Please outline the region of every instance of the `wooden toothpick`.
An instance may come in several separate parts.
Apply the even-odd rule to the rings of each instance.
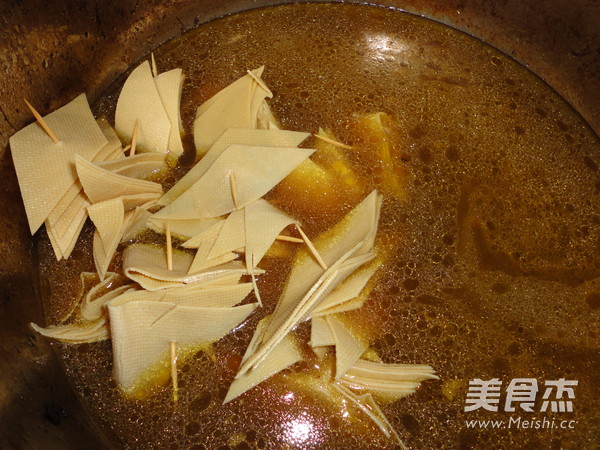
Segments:
[[[138,119],[136,119],[133,130],[132,135],[131,145],[129,153],[129,157],[135,155],[136,148],[137,144],[137,139],[139,122]]]
[[[256,266],[254,256],[252,252],[251,259],[251,276],[253,287],[254,292],[260,307],[262,307],[263,306],[259,290],[257,284],[254,269]]]
[[[229,176],[230,185],[232,197],[233,202],[236,209],[239,209],[238,204],[237,194],[236,185],[235,173],[231,172]]]
[[[263,80],[252,71],[251,70],[247,70],[247,73],[267,92],[271,92],[270,90]]]
[[[303,231],[299,225],[295,225],[298,231],[302,237],[305,243],[319,264],[323,269],[327,271],[328,267],[310,240]]]
[[[323,141],[338,147],[346,149],[352,149],[352,147],[327,137],[319,134],[314,134],[315,137],[322,140]]]
[[[170,342],[170,356],[171,376],[173,392],[173,401],[176,402],[178,401],[178,384],[177,365],[177,361],[176,342]]]
[[[151,64],[152,72],[154,77],[157,77],[158,73],[157,67],[155,59],[153,52],[151,54]]]
[[[169,220],[166,220],[165,223],[166,248],[167,267],[169,271],[173,270],[172,253],[172,242],[170,228],[170,224]]]
[[[52,140],[55,143],[59,143],[59,140],[55,134],[51,129],[43,118],[31,104],[25,99],[23,99],[26,104],[31,111],[34,116],[39,124],[44,130]]]
[[[278,235],[276,238],[276,240],[287,242],[296,243],[303,243],[306,242],[302,239],[290,236],[282,235]]]

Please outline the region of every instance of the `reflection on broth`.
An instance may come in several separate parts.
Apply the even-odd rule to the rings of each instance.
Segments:
[[[283,6],[240,14],[211,22],[155,51],[160,71],[181,67],[186,75],[182,101],[183,127],[190,131],[196,107],[251,68],[266,65],[264,79],[275,95],[269,104],[284,129],[317,132],[321,127],[347,145],[348,167],[324,182],[328,195],[316,194],[309,169],[304,184],[288,179],[267,195],[268,200],[301,221],[306,232],[314,237],[337,222],[375,187],[385,194],[376,246],[386,257],[364,307],[343,315],[371,344],[370,350],[387,363],[429,363],[442,380],[425,382],[416,393],[399,401],[383,400],[380,407],[403,441],[413,448],[532,447],[582,448],[596,446],[600,420],[596,406],[600,368],[598,321],[600,290],[600,192],[598,139],[564,101],[529,72],[484,44],[443,26],[398,12],[361,6],[319,4]],[[261,265],[268,275],[258,281],[265,307],[252,315],[248,323],[190,359],[179,369],[179,402],[173,405],[170,387],[158,387],[144,400],[125,400],[113,381],[110,342],[74,346],[55,344],[69,377],[90,413],[118,447],[236,448],[277,448],[283,445],[317,448],[387,448],[395,445],[359,413],[348,416],[321,389],[320,374],[313,359],[280,373],[226,405],[222,403],[258,321],[273,309],[291,268],[292,249],[278,243],[279,253],[265,257]],[[502,429],[468,428],[465,420],[508,419],[512,415],[503,411],[505,396],[500,397],[500,412],[464,411],[468,382],[498,378],[506,385],[515,378],[579,380],[572,413],[524,413],[522,417],[577,420],[575,429]],[[73,307],[81,271],[95,271],[91,253],[92,228],[88,223],[71,258],[57,263],[46,237],[39,239],[48,323],[55,323]],[[113,117],[119,82],[97,104],[95,113]],[[190,166],[183,163],[162,180],[168,189]],[[302,323],[293,333],[308,342],[310,328]],[[116,255],[111,271],[121,268],[121,254]]]

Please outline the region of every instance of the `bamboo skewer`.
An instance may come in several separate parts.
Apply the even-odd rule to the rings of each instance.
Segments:
[[[330,138],[318,134],[314,134],[315,137],[322,140],[323,141],[338,147],[346,149],[352,149],[352,146],[345,144],[339,142]]]
[[[25,99],[23,99],[26,104],[31,111],[34,116],[39,124],[44,130],[52,140],[55,144],[60,142],[55,133],[51,129],[43,118],[31,104]]]
[[[296,243],[304,243],[305,241],[303,239],[290,236],[282,235],[278,235],[276,238],[276,240],[287,242]]]
[[[129,156],[131,156],[135,155],[136,148],[137,144],[137,139],[139,122],[138,119],[136,119],[133,130],[131,144],[130,150],[129,152]]]
[[[251,268],[252,266],[251,276],[253,287],[254,292],[260,307],[262,307],[263,306],[262,301],[258,287],[256,281],[256,277],[254,272],[254,268],[256,267],[254,258],[254,254],[252,254],[251,257]]]
[[[230,185],[232,198],[236,210],[239,209],[238,203],[236,186],[235,173],[231,172],[229,176]]]
[[[270,90],[263,80],[255,74],[250,70],[247,70],[247,72],[254,80],[258,84],[267,92],[270,92]]]
[[[303,231],[300,226],[296,225],[296,227],[298,231],[302,237],[307,246],[319,264],[323,269],[327,271],[328,267],[310,240]]]
[[[178,386],[177,363],[176,342],[170,342],[170,356],[171,376],[173,392],[173,401],[176,402],[178,401]]]
[[[158,73],[156,62],[153,52],[151,54],[151,63],[152,73],[154,77],[157,77]]]
[[[165,223],[166,248],[167,267],[169,271],[173,270],[172,249],[172,242],[170,228],[170,224],[169,220],[166,220]]]

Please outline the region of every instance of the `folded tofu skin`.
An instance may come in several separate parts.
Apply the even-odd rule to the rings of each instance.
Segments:
[[[194,162],[172,182],[163,183],[184,153],[181,105],[186,74],[178,68],[159,74],[146,60],[131,71],[117,99],[114,128],[104,119],[94,119],[84,94],[41,119],[60,139],[56,144],[38,123],[33,123],[11,137],[11,149],[32,234],[44,224],[57,260],[68,260],[73,249],[90,243],[80,237],[87,226],[93,228],[92,251],[95,273],[83,276],[82,293],[65,318],[44,328],[32,323],[35,332],[68,345],[111,343],[113,380],[123,396],[137,402],[150,398],[162,389],[171,391],[174,405],[185,395],[185,385],[180,385],[180,368],[202,353],[214,359],[218,343],[242,329],[253,328],[250,342],[240,342],[240,359],[230,367],[233,377],[220,403],[243,402],[247,392],[290,372],[301,378],[306,364],[317,367],[330,404],[342,403],[398,445],[404,445],[378,405],[378,392],[401,398],[414,392],[424,380],[438,378],[431,366],[387,363],[373,357],[372,335],[363,332],[349,314],[361,314],[388,254],[380,243],[378,228],[385,192],[401,202],[408,177],[393,164],[382,114],[360,116],[356,124],[381,142],[385,185],[372,189],[347,156],[354,148],[338,140],[328,127],[302,131],[284,130],[268,105],[274,95],[262,78],[267,67],[252,68],[197,106],[193,127]],[[339,207],[335,220],[319,227],[293,212],[292,204],[297,203],[297,212]],[[282,289],[263,288],[272,276],[284,277]],[[285,261],[282,272],[277,270],[277,261]],[[336,206],[343,196],[345,207]]]

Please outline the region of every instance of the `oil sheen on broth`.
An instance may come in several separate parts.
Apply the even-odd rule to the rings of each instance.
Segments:
[[[270,107],[285,129],[316,132],[320,126],[332,128],[340,140],[360,148],[369,148],[353,125],[354,114],[384,111],[395,120],[394,143],[411,175],[406,202],[385,201],[380,226],[382,235],[399,243],[396,253],[388,260],[367,304],[355,315],[362,328],[375,330],[373,347],[386,362],[429,363],[436,369],[442,380],[425,382],[416,394],[381,408],[407,445],[415,448],[532,447],[581,448],[597,445],[600,417],[596,403],[600,376],[598,317],[600,313],[600,146],[597,138],[565,102],[531,73],[483,43],[441,25],[402,13],[365,6],[319,4],[284,6],[258,10],[216,20],[159,48],[155,53],[160,71],[181,67],[186,75],[182,106],[185,129],[190,130],[196,106],[249,70],[265,64],[264,78],[274,94]],[[179,369],[179,403],[174,407],[169,387],[159,389],[143,401],[124,400],[113,382],[110,342],[74,346],[55,344],[67,374],[87,409],[115,446],[143,448],[277,448],[284,446],[332,448],[393,448],[369,420],[348,421],[302,391],[291,393],[283,373],[223,407],[221,403],[257,322],[274,305],[287,274],[280,259],[265,258],[264,267],[270,275],[260,280],[262,297],[270,303],[242,327]],[[468,429],[464,421],[472,419],[509,419],[509,412],[464,411],[468,380],[499,378],[506,385],[514,378],[536,378],[542,390],[543,381],[564,378],[578,381],[573,413],[520,413],[525,417],[577,420],[575,429]],[[91,254],[92,227],[87,226],[71,259],[56,263],[46,237],[39,240],[45,308],[49,323],[54,323],[71,306],[79,289],[79,272],[94,270]],[[342,197],[329,211],[281,206],[299,217],[313,236],[340,218],[352,205]],[[120,87],[119,81],[96,104],[96,113],[111,116]],[[357,154],[351,162],[375,188],[382,175]],[[164,181],[168,186],[186,169],[181,167]]]

